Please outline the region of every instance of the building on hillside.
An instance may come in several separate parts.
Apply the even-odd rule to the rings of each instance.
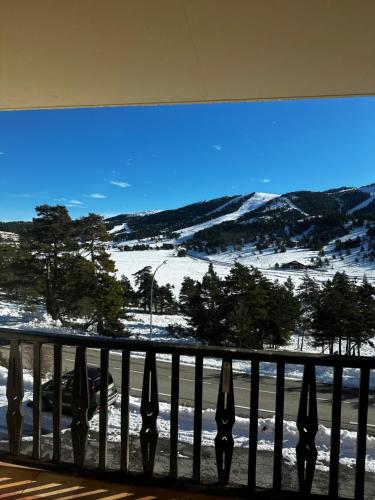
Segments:
[[[298,261],[292,261],[283,264],[279,267],[284,270],[304,270],[308,268],[308,266],[307,266],[302,263]]]

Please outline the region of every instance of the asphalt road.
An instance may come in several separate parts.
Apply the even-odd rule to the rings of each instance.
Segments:
[[[274,416],[275,410],[276,378],[261,375],[259,387],[259,416],[264,418]],[[234,373],[234,382],[236,415],[245,418],[249,416],[250,400],[251,376],[244,374]],[[357,427],[358,409],[358,390],[352,389],[344,389],[342,403],[342,419],[341,428],[354,431]],[[203,409],[215,409],[216,405],[220,376],[219,369],[203,368]],[[284,419],[293,421],[297,418],[301,380],[285,379]],[[194,407],[194,366],[180,364],[180,405]],[[317,384],[318,416],[320,424],[331,427],[332,398],[332,386],[324,384]],[[157,360],[159,401],[170,403],[171,371],[171,366],[169,362]],[[141,393],[143,377],[144,359],[132,356],[130,370],[130,394],[135,397],[141,397]],[[110,352],[110,371],[120,393],[121,391],[121,355]],[[375,391],[371,391],[369,399],[368,416],[368,434],[375,435]],[[74,366],[75,348],[71,347],[64,347],[62,359],[63,372],[72,370]],[[93,349],[87,349],[87,360],[89,366],[100,366],[100,351]],[[43,347],[42,355],[52,367],[52,347],[47,345]],[[9,351],[9,347],[1,347],[0,349],[6,356]]]
[[[234,378],[236,415],[243,417],[249,417],[251,377],[247,375],[235,373]],[[260,380],[259,409],[259,417],[270,417],[274,416],[276,383],[275,378],[262,376]],[[358,390],[344,389],[342,404],[342,429],[356,430],[358,414]],[[203,409],[216,408],[220,371],[216,369],[209,369],[205,368],[203,376]],[[296,421],[298,409],[301,380],[285,379],[285,399],[284,420]],[[186,365],[180,365],[180,405],[194,406],[194,366]],[[332,396],[332,386],[323,384],[317,384],[318,416],[320,424],[331,427]],[[159,400],[165,402],[170,402],[171,371],[170,363],[163,361],[157,361]],[[131,357],[130,378],[131,395],[137,397],[141,396],[144,360],[141,358]],[[121,355],[114,353],[110,353],[110,371],[120,392],[121,392]],[[369,398],[368,417],[368,433],[375,436],[375,391],[372,391]],[[70,347],[63,347],[63,371],[73,370],[74,365],[75,349]],[[100,366],[100,354],[98,350],[88,349],[87,358],[89,366]],[[44,346],[44,356],[50,357],[52,353],[48,351],[48,346]]]

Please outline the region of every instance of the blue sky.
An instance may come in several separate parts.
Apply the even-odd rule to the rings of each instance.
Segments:
[[[107,215],[145,210],[173,208],[203,199],[260,191],[280,193],[302,189],[320,190],[341,186],[361,186],[375,181],[375,97],[348,99],[313,100],[273,102],[63,110],[0,112],[0,220],[30,220],[38,203],[67,204],[72,217],[79,217],[91,211]]]

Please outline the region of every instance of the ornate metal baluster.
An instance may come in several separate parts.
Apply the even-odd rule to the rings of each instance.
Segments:
[[[156,363],[155,353],[147,352],[145,359],[141,406],[140,411],[142,418],[142,427],[140,433],[140,439],[144,473],[151,476],[153,472],[156,447],[158,438],[157,419],[159,413],[158,392],[157,382]]]
[[[169,474],[171,478],[176,479],[178,474],[178,429],[179,407],[179,388],[180,358],[179,354],[172,354],[171,381],[171,400],[170,423],[170,469]]]
[[[89,399],[88,376],[87,370],[86,347],[76,347],[74,374],[72,398],[73,416],[71,427],[72,441],[74,460],[75,465],[82,468],[84,464],[89,426],[87,413],[89,408]]]
[[[313,480],[317,456],[317,450],[315,444],[315,437],[318,430],[317,402],[316,395],[315,370],[315,366],[311,364],[305,365],[297,420],[297,427],[299,431],[299,441],[296,447],[298,477],[300,494],[310,494]]]
[[[222,364],[219,390],[218,394],[216,415],[215,419],[217,424],[217,434],[215,438],[215,445],[216,459],[219,482],[224,485],[228,485],[233,453],[234,442],[232,433],[232,429],[235,422],[235,407],[234,400],[233,379],[232,364],[231,360],[223,360]]]
[[[9,444],[10,454],[15,456],[19,455],[20,451],[23,425],[23,413],[21,407],[24,394],[22,364],[22,359],[20,351],[20,343],[17,341],[11,341],[11,345],[9,357],[7,386],[6,393],[8,403],[7,418],[7,422],[9,438]]]
[[[339,469],[340,447],[341,414],[342,398],[342,378],[343,370],[341,366],[335,366],[334,369],[333,390],[332,399],[332,415],[331,420],[332,424],[331,431],[330,458],[329,490],[329,494],[330,498],[337,498],[339,490]]]
[[[128,473],[129,454],[129,392],[130,370],[130,352],[123,350],[122,353],[122,363],[121,386],[121,463],[120,467],[122,472]]]
[[[203,355],[196,355],[195,368],[194,411],[193,447],[193,481],[200,484],[201,464],[201,452],[202,430],[202,401],[203,393],[202,395],[203,373]]]
[[[41,347],[42,347],[40,343],[35,343],[33,346],[33,416],[33,449],[32,456],[34,460],[40,460],[41,436],[41,412],[42,408],[41,391]]]
[[[248,487],[251,492],[256,489],[256,474],[257,456],[258,434],[259,406],[259,359],[253,358],[251,362],[251,382],[250,405],[250,414],[249,437],[248,475]]]
[[[282,482],[282,466],[283,432],[284,410],[284,401],[285,379],[285,365],[284,361],[277,361],[277,368],[276,391],[275,420],[274,449],[273,483],[273,488],[275,492],[279,492],[281,490]]]
[[[100,387],[100,399],[99,422],[99,467],[102,471],[106,469],[107,455],[107,444],[108,422],[108,393],[109,371],[109,349],[101,349],[101,359],[100,368],[101,372]]]
[[[61,456],[61,424],[62,402],[61,377],[62,375],[62,345],[54,345],[54,364],[53,387],[54,398],[53,405],[53,462],[59,463]]]
[[[355,487],[355,500],[363,500],[365,492],[365,475],[366,455],[367,433],[367,424],[369,400],[369,381],[370,371],[368,367],[361,367],[360,378],[359,399],[357,433],[357,445],[356,464]]]

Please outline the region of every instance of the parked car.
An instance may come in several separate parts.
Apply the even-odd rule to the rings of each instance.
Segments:
[[[90,420],[100,405],[100,379],[101,373],[99,368],[93,367],[88,367],[89,404],[88,417]],[[66,372],[62,377],[62,412],[66,414],[72,414],[72,401],[73,381],[74,371]],[[42,384],[42,409],[45,411],[52,410],[54,402],[54,384],[52,379]],[[108,405],[114,404],[118,396],[118,392],[111,374],[109,372],[108,377]]]

